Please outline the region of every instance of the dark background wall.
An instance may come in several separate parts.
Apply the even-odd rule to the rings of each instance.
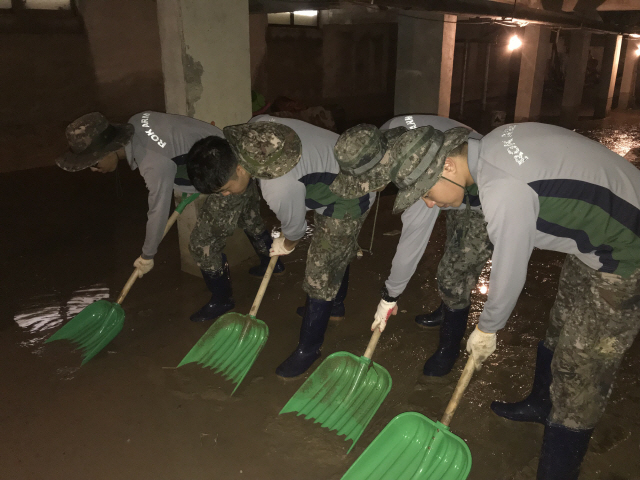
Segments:
[[[50,165],[55,157],[65,149],[64,127],[83,113],[99,110],[115,121],[125,121],[132,114],[145,109],[164,111],[164,98],[155,0],[77,0],[77,11],[61,15],[51,12],[47,20],[34,22],[7,12],[0,12],[0,165],[0,172]],[[334,113],[339,131],[360,122],[381,124],[393,115],[397,40],[396,15],[390,11],[373,13],[364,8],[348,7],[344,9],[321,12],[319,27],[268,26],[266,14],[252,14],[250,19],[252,88],[271,101],[286,96],[305,106],[324,106]],[[489,110],[510,108],[508,102],[517,83],[517,55],[507,50],[508,38],[515,33],[523,35],[523,29],[459,22],[457,28],[451,99],[451,117],[459,118],[465,42],[469,42],[464,112],[471,116],[478,113],[484,85],[484,74],[487,44],[491,43],[487,96]],[[549,68],[543,101],[551,110],[559,108],[563,85]],[[567,56],[570,47],[568,30],[557,38],[551,33],[561,59]],[[597,61],[602,54],[601,37],[593,34],[591,52]],[[584,101],[589,104],[595,87],[586,85]],[[624,66],[624,49],[620,61],[619,80]]]

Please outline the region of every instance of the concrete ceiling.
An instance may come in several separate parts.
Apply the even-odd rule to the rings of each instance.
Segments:
[[[358,4],[371,7],[418,10],[477,17],[496,18],[515,18],[526,21],[573,27],[578,26],[598,30],[622,33],[635,33],[640,31],[640,0],[372,0],[249,0],[250,12],[280,12],[284,11],[334,9],[346,4]]]

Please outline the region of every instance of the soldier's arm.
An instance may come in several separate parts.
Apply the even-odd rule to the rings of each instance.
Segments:
[[[504,327],[516,303],[525,283],[529,259],[533,249],[536,235],[536,222],[538,217],[539,205],[537,196],[533,190],[521,182],[508,179],[498,179],[483,186],[480,194],[489,237],[494,246],[489,294],[479,321],[478,328],[484,333],[494,333]]]
[[[141,171],[149,192],[148,199],[148,208],[145,239],[142,250],[142,258],[149,259],[153,258],[156,253],[163,236],[165,226],[169,215],[173,193],[173,188],[176,171],[176,165],[172,162],[162,157],[158,157],[144,162],[144,168],[141,167]]]
[[[420,199],[405,211],[402,215],[402,233],[392,263],[391,273],[384,284],[390,297],[397,297],[403,292],[414,273],[427,245],[440,210],[438,207],[430,208]]]
[[[290,249],[291,245],[295,246],[300,239],[304,236],[307,227],[305,198],[306,194],[305,186],[300,182],[284,177],[268,180],[261,180],[260,184],[263,197],[280,222],[282,233],[286,240],[285,246]]]

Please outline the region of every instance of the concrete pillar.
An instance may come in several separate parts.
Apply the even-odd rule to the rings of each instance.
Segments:
[[[615,86],[617,73],[622,40],[622,35],[612,35],[610,34],[606,36],[599,83],[594,108],[594,118],[605,118],[610,112]]]
[[[451,15],[443,15],[412,11],[411,16],[398,14],[397,70],[396,75],[394,111],[396,115],[411,113],[436,114],[449,117],[454,48],[457,16]]]
[[[578,119],[579,111],[581,106],[586,74],[586,70],[591,39],[591,33],[585,30],[575,30],[571,32],[569,56],[566,69],[564,88],[561,111],[561,124],[567,128],[573,128]]]
[[[157,5],[166,109],[168,113],[186,115],[208,122],[214,122],[219,127],[246,122],[251,116],[251,80],[248,0],[158,0]],[[178,221],[182,267],[183,271],[200,274],[188,251],[189,238],[197,217],[197,207],[204,200],[200,199],[186,208]],[[237,229],[234,235],[226,244],[234,249],[227,252],[230,265],[238,263],[254,253],[242,230]]]
[[[636,40],[626,39],[626,52],[620,89],[618,105],[618,109],[623,110],[628,108],[630,103],[633,105],[635,88],[638,56],[636,52],[640,43]]]
[[[525,27],[521,56],[520,71],[514,117],[514,122],[533,121],[539,119],[544,82],[549,52],[551,47],[550,40],[550,28],[545,26],[530,24]]]

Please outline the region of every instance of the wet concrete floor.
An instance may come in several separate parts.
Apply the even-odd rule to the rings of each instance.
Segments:
[[[273,371],[296,345],[300,320],[294,309],[305,300],[301,287],[308,240],[286,259],[287,274],[273,278],[258,314],[270,327],[270,340],[238,390],[231,398],[232,385],[210,371],[193,365],[174,368],[209,326],[190,323],[187,317],[209,298],[202,280],[180,272],[176,231],[171,232],[160,247],[154,270],[135,285],[124,303],[125,328],[101,353],[80,369],[80,356],[63,341],[45,345],[43,340],[94,299],[115,298],[129,275],[143,239],[146,214],[146,190],[139,174],[120,167],[120,195],[115,176],[83,172],[72,174],[50,167],[0,175],[3,273],[0,318],[0,429],[0,478],[57,480],[170,479],[339,479],[394,415],[415,410],[435,420],[441,417],[465,362],[459,359],[453,373],[433,383],[418,383],[423,363],[437,345],[438,330],[420,330],[412,318],[439,305],[435,275],[444,244],[444,219],[440,219],[417,272],[400,301],[400,314],[391,320],[373,356],[393,376],[393,388],[351,453],[347,455],[349,444],[337,435],[292,414],[277,415],[304,380],[284,382]],[[488,406],[493,399],[517,400],[529,393],[537,342],[543,338],[564,255],[534,251],[526,285],[506,329],[499,334],[498,351],[472,381],[451,424],[452,432],[464,439],[473,454],[473,465],[469,480],[533,478],[544,429],[541,425],[512,423],[493,414]],[[607,411],[596,431],[583,466],[582,480],[640,479],[640,344],[637,340],[623,361]],[[400,217],[390,215],[393,195],[383,195],[372,253],[353,261],[346,320],[329,326],[322,354],[345,350],[361,356],[368,342],[379,290],[387,275],[401,228]],[[622,154],[639,146],[638,115],[624,115],[608,121],[586,124],[582,131]],[[236,312],[248,312],[260,282],[246,274],[252,260],[232,269]],[[476,322],[486,296],[479,292],[489,285],[489,264],[473,297],[472,317]],[[373,223],[371,214],[360,236],[361,247],[368,248]],[[271,227],[278,223],[265,206],[265,215]]]

